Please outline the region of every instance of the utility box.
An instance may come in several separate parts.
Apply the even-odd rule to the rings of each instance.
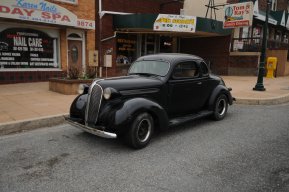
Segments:
[[[98,51],[96,50],[89,50],[89,59],[88,60],[89,66],[95,67],[98,66]]]
[[[267,76],[265,77],[270,78],[274,78],[274,71],[276,70],[277,64],[277,57],[268,57],[267,60]]]

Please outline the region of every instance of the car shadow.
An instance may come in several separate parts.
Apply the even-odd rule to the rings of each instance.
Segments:
[[[153,143],[157,142],[161,140],[168,140],[172,137],[174,137],[181,134],[186,134],[187,132],[196,131],[203,128],[210,126],[221,121],[215,121],[211,119],[208,117],[204,117],[202,118],[186,122],[179,125],[170,127],[166,130],[162,131],[160,131],[156,129],[151,141],[152,142],[148,145],[154,145]],[[86,132],[84,131],[78,130],[80,131],[74,134],[77,139],[83,142],[89,146],[89,147],[104,148],[109,151],[111,152],[116,151],[121,152],[136,151],[128,146],[126,142],[123,138],[111,139],[102,138]],[[232,116],[232,114],[228,113],[226,117],[223,121],[225,120],[229,120]]]

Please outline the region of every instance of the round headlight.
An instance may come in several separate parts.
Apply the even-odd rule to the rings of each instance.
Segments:
[[[110,99],[112,92],[110,88],[105,88],[103,94],[103,95],[106,100]]]
[[[83,94],[84,92],[85,86],[82,84],[80,84],[78,88],[78,92],[79,94]]]

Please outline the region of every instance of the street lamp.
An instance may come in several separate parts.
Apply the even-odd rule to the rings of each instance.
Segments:
[[[260,61],[259,65],[258,76],[257,82],[253,90],[258,91],[264,91],[266,90],[263,84],[263,78],[265,71],[266,54],[267,44],[267,34],[268,24],[268,20],[270,9],[270,7],[272,0],[267,0],[266,10],[266,14],[265,21],[263,28],[263,34],[262,45]]]

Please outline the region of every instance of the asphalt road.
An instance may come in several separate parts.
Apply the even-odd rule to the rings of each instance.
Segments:
[[[216,122],[206,119],[199,120],[156,135],[148,147],[144,149],[135,151],[129,148],[118,140],[102,139],[83,132],[68,125],[64,125],[51,128],[45,128],[29,132],[0,137],[0,192],[6,192],[19,191],[23,192],[64,191],[141,191],[172,191],[220,191],[225,192],[244,191],[289,191],[289,104],[274,106],[254,106],[236,105],[230,108],[228,115],[223,121]]]

